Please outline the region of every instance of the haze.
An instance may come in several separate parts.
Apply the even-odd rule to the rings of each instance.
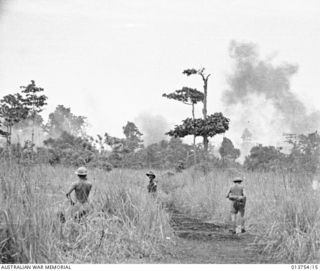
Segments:
[[[28,84],[32,79],[45,90],[49,103],[43,115],[50,114],[59,103],[71,108],[75,114],[87,116],[90,125],[88,132],[93,135],[106,132],[115,136],[121,136],[122,128],[127,121],[141,121],[145,115],[154,116],[155,121],[163,116],[171,127],[190,115],[190,108],[184,105],[161,97],[162,93],[170,92],[184,86],[203,87],[199,78],[189,78],[181,74],[183,69],[205,67],[212,76],[209,82],[209,97],[208,107],[210,113],[221,111],[231,118],[231,129],[225,134],[237,141],[244,128],[240,121],[232,125],[233,118],[243,109],[235,106],[237,112],[225,108],[222,101],[223,93],[228,87],[226,77],[233,72],[233,65],[228,53],[230,41],[257,43],[261,55],[265,58],[273,59],[277,63],[287,62],[299,65],[299,71],[291,79],[291,90],[304,104],[309,112],[320,108],[317,101],[320,84],[318,77],[320,66],[320,40],[319,1],[266,1],[232,0],[223,1],[201,0],[194,1],[186,0],[165,1],[135,0],[79,1],[63,0],[11,0],[0,2],[0,96],[19,91],[19,86]],[[274,110],[270,104],[262,109],[263,101],[259,101],[253,108],[263,126],[268,132],[270,123],[263,117]],[[196,112],[200,118],[201,110],[199,105]],[[268,141],[265,136],[261,140]]]

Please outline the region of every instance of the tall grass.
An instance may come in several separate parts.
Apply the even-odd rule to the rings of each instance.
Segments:
[[[131,171],[106,173],[98,170],[90,171],[90,179],[94,186],[91,197],[91,214],[79,224],[73,220],[70,213],[70,207],[65,198],[65,194],[72,182],[76,180],[73,169],[61,168],[54,168],[47,166],[20,166],[16,164],[1,162],[0,167],[1,191],[0,198],[1,209],[0,218],[0,262],[39,263],[110,263],[160,260],[164,250],[170,245],[172,235],[168,215],[157,201],[146,193],[145,180],[138,176],[144,176]],[[62,224],[57,215],[60,211],[65,213],[66,223]]]
[[[172,247],[174,238],[169,223],[169,214],[163,209],[163,203],[171,204],[176,208],[188,214],[217,223],[229,223],[230,215],[230,202],[225,198],[234,173],[226,171],[215,171],[205,174],[192,169],[172,176],[158,174],[159,188],[159,198],[150,197],[146,191],[147,182],[144,171],[116,170],[108,173],[97,170],[89,171],[89,178],[93,185],[93,190],[90,195],[91,213],[81,224],[72,219],[69,204],[65,198],[66,191],[75,180],[74,169],[41,165],[33,166],[23,166],[3,160],[0,164],[0,262],[33,263],[96,263],[153,262],[160,261],[166,251]],[[257,236],[256,246],[271,262],[294,263],[319,262],[320,232],[320,211],[319,195],[311,189],[311,184],[306,176],[268,173],[243,173],[245,179],[244,183],[247,195],[246,216],[246,226],[249,232]],[[65,213],[67,223],[61,224],[58,215],[59,211]]]
[[[263,254],[269,258],[270,262],[295,263],[315,262],[319,260],[320,236],[320,211],[319,192],[311,190],[311,183],[307,176],[301,175],[266,173],[243,173],[245,178],[244,185],[247,196],[246,213],[246,226],[250,233],[258,235],[257,244]],[[176,207],[191,215],[219,223],[230,223],[230,202],[225,197],[232,180],[233,175],[226,171],[216,171],[206,175],[193,171],[189,171],[162,181],[162,187],[164,191],[174,191],[171,196],[171,200]]]

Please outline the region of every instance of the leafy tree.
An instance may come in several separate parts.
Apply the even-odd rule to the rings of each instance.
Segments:
[[[124,139],[122,139],[115,137],[110,136],[108,133],[105,133],[104,138],[104,143],[108,145],[111,149],[111,154],[109,157],[109,158],[111,162],[114,167],[122,167],[123,165],[123,161],[125,153],[129,153],[129,149],[127,149],[125,148]]]
[[[195,120],[195,113],[194,108],[195,110],[195,105],[199,102],[203,102],[204,98],[204,94],[196,89],[192,88],[184,87],[180,90],[176,90],[175,92],[167,94],[163,94],[162,96],[165,97],[169,99],[173,99],[185,103],[183,104],[191,105],[192,107],[192,119]],[[196,136],[194,135],[193,139],[194,155],[194,160],[196,164]]]
[[[320,136],[317,131],[306,135],[299,135],[295,137],[295,139],[291,138],[288,142],[293,146],[291,152],[288,157],[290,168],[300,171],[303,171],[312,175],[316,173],[318,169],[319,165],[320,153]]]
[[[34,130],[36,117],[39,116],[38,114],[43,111],[43,106],[47,105],[46,100],[48,99],[46,95],[41,94],[44,90],[43,88],[39,87],[37,87],[34,80],[31,80],[31,84],[30,84],[26,86],[21,86],[22,91],[25,95],[24,103],[25,105],[28,109],[30,120],[31,118],[33,122],[32,127],[32,132],[31,139],[32,145],[34,142]]]
[[[280,151],[282,149],[278,149],[273,146],[262,146],[260,143],[258,146],[254,146],[250,151],[250,154],[245,158],[244,167],[248,169],[253,171],[256,170],[261,170],[266,171],[271,170],[275,170],[281,167],[285,161],[286,157],[285,154]]]
[[[107,157],[99,154],[98,150],[93,146],[91,138],[86,138],[74,136],[66,132],[62,132],[62,134],[57,138],[50,138],[44,141],[44,144],[48,150],[49,162],[51,164],[61,164],[75,166],[79,166],[83,165],[111,170],[112,168],[111,164],[108,161]]]
[[[229,129],[229,118],[224,117],[222,113],[216,113],[209,116],[205,119],[196,119],[194,120],[190,118],[183,120],[181,125],[178,125],[172,130],[167,133],[168,135],[176,137],[184,137],[188,135],[192,135],[199,136],[206,138],[215,136],[216,134],[225,133],[225,131]],[[208,145],[204,145],[204,150],[206,154],[208,151]]]
[[[198,102],[202,102],[204,99],[204,94],[196,89],[187,87],[183,87],[183,88],[172,93],[166,94],[161,95],[169,99],[173,99],[185,103],[183,104],[191,105],[192,107],[192,117],[195,118],[194,107]]]
[[[143,147],[143,142],[141,138],[142,134],[137,127],[133,122],[128,122],[123,128],[123,132],[126,138],[119,138],[111,136],[106,132],[104,138],[104,143],[111,147],[112,151],[110,156],[110,160],[115,167],[125,167],[125,166],[129,167],[133,164],[137,163],[133,160],[137,158],[136,157],[135,152]]]
[[[183,143],[181,139],[172,137],[169,141],[163,140],[158,143],[154,143],[139,151],[141,159],[143,159],[142,163],[144,167],[153,168],[173,168],[177,165],[182,162],[188,166],[192,165],[189,160],[190,154],[192,151],[192,146]]]
[[[234,146],[231,140],[226,137],[224,137],[221,145],[219,149],[219,152],[223,161],[228,160],[234,161],[238,158],[240,157],[240,150],[234,147]]]
[[[184,137],[188,135],[194,135],[194,144],[195,142],[195,137],[198,136],[204,137],[203,138],[204,151],[206,159],[208,158],[208,151],[209,143],[208,138],[220,133],[224,133],[229,127],[229,120],[220,113],[216,113],[212,115],[208,116],[207,113],[207,95],[208,81],[211,74],[206,74],[204,68],[198,69],[185,69],[182,73],[188,76],[195,75],[199,75],[203,82],[203,93],[191,88],[184,88],[173,93],[168,94],[164,94],[163,96],[181,101],[186,103],[189,99],[192,105],[194,101],[201,101],[203,104],[203,119],[196,119],[193,112],[193,119],[188,118],[182,121],[182,125],[178,125],[172,130],[167,133],[168,135],[176,137]]]
[[[66,132],[74,136],[85,136],[86,117],[82,116],[77,116],[72,113],[70,108],[68,108],[63,105],[58,105],[53,113],[50,112],[48,122],[46,125],[46,129],[51,137],[56,137],[61,136],[62,132]]]
[[[5,127],[6,131],[5,132],[2,128],[0,134],[6,137],[7,141],[7,142],[10,146],[11,142],[11,140],[12,130],[13,126],[18,123],[27,118],[29,111],[28,107],[26,107],[24,100],[21,94],[17,93],[15,94],[10,94],[3,97],[0,101],[0,117],[2,120],[1,124]]]
[[[130,152],[132,152],[139,148],[143,147],[143,141],[141,138],[142,134],[134,123],[128,121],[126,125],[123,128],[123,132],[126,138],[125,143],[126,147],[128,148]]]

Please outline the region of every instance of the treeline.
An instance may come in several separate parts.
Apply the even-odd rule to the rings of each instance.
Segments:
[[[218,150],[220,157],[216,157],[214,147],[210,144],[186,144],[179,138],[188,135],[210,137],[212,132],[217,134],[226,130],[229,126],[224,126],[223,121],[230,122],[218,112],[209,117],[216,118],[204,132],[197,134],[197,119],[186,119],[191,123],[177,126],[174,131],[169,131],[170,139],[161,141],[147,146],[143,145],[143,135],[135,124],[129,121],[123,127],[123,137],[119,138],[106,133],[95,137],[89,136],[86,132],[87,122],[86,117],[74,115],[69,108],[59,104],[54,111],[49,114],[46,124],[40,114],[46,104],[47,98],[43,93],[43,88],[38,87],[33,80],[29,85],[21,88],[21,92],[4,96],[0,101],[0,135],[2,136],[1,151],[2,157],[9,155],[24,163],[47,163],[53,165],[79,166],[84,165],[109,170],[113,168],[131,168],[138,169],[142,168],[175,169],[179,171],[192,166],[208,171],[217,168],[240,168],[253,171],[275,171],[306,172],[312,174],[317,173],[320,154],[320,138],[317,132],[306,135],[295,135],[286,141],[291,145],[290,151],[285,154],[281,148],[259,145],[253,146],[242,165],[237,162],[241,154],[239,149],[235,148],[231,140],[224,137],[221,145]],[[167,95],[171,98],[178,98],[184,101],[196,95],[203,99],[199,93],[184,87],[183,91]],[[208,117],[205,121],[208,123],[212,120]],[[181,133],[185,129],[189,133]]]
[[[318,171],[320,154],[320,137],[317,131],[306,135],[294,135],[286,141],[291,147],[289,153],[282,153],[282,147],[278,148],[271,146],[266,146],[258,145],[253,147],[250,151],[250,154],[246,158],[243,166],[247,169],[253,171],[278,171],[301,172],[313,175],[319,173]]]

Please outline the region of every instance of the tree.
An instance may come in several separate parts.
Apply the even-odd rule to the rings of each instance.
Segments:
[[[291,151],[288,157],[291,168],[299,171],[303,171],[312,175],[318,171],[320,155],[320,136],[317,131],[306,135],[298,135],[288,140],[288,143],[293,146]]]
[[[202,102],[204,99],[204,94],[196,89],[187,87],[183,87],[183,88],[172,93],[166,94],[161,95],[169,99],[173,99],[185,103],[183,104],[191,105],[192,107],[192,115],[193,119],[195,118],[194,107],[198,102]]]
[[[273,146],[264,146],[260,144],[258,146],[254,146],[250,151],[250,153],[245,159],[244,166],[248,169],[253,171],[256,170],[261,170],[265,171],[274,170],[281,167],[285,162],[286,158],[285,154],[280,151],[282,149],[278,149]]]
[[[219,133],[224,133],[229,127],[229,119],[225,118],[221,113],[216,113],[212,115],[208,116],[207,113],[207,97],[208,81],[211,74],[206,74],[204,68],[198,69],[185,69],[182,73],[188,76],[195,75],[199,75],[203,82],[203,93],[198,91],[194,92],[197,96],[196,97],[203,103],[203,119],[196,119],[193,113],[193,119],[188,118],[184,120],[182,125],[178,125],[172,130],[166,134],[176,137],[183,137],[188,135],[199,136],[203,137],[204,153],[207,160],[208,153],[208,148],[209,144],[208,137],[211,137]],[[171,98],[185,102],[191,97],[190,91],[195,89],[186,88],[174,93],[163,95],[166,97]]]
[[[147,146],[146,148],[142,149],[138,152],[139,156],[138,156],[141,160],[141,164],[146,167],[151,168],[172,168],[180,163],[187,164],[187,166],[191,166],[192,162],[190,163],[189,159],[189,155],[192,150],[192,146],[187,144],[183,143],[181,139],[172,137],[169,141],[163,140],[157,143],[152,144]]]
[[[203,82],[203,96],[204,94],[203,101],[203,111],[202,109],[203,115],[203,119],[206,120],[207,118],[207,95],[208,81],[211,74],[205,74],[205,68],[202,68],[198,70],[197,70],[193,68],[191,69],[187,69],[183,71],[183,74],[185,74],[188,76],[195,75],[199,75],[201,78]],[[208,136],[206,135],[203,136],[203,140],[204,150],[207,155],[208,149]]]
[[[72,113],[70,108],[68,108],[63,105],[58,105],[53,113],[50,112],[48,122],[46,125],[46,129],[51,137],[55,138],[61,135],[63,131],[75,136],[85,136],[86,117],[82,116],[77,116]]]
[[[30,117],[33,121],[32,126],[32,132],[31,139],[32,145],[34,142],[34,133],[35,119],[38,114],[43,111],[43,108],[46,104],[47,96],[41,94],[39,94],[45,90],[41,87],[37,87],[34,80],[31,80],[31,84],[27,86],[21,86],[22,92],[23,93],[25,94],[26,98],[24,99],[24,103],[28,110]]]
[[[12,127],[16,124],[27,118],[29,112],[29,108],[25,106],[25,102],[21,94],[17,93],[15,94],[10,94],[3,97],[0,101],[0,118],[2,119],[2,123],[1,124],[5,127],[6,131],[5,131],[1,129],[1,133],[0,134],[5,136],[7,140],[7,144],[11,144]]]
[[[204,138],[212,137],[218,134],[225,133],[229,128],[229,118],[224,117],[222,113],[217,113],[207,116],[207,119],[194,119],[188,118],[182,121],[182,125],[176,125],[174,129],[169,131],[167,134],[171,136],[178,137],[184,137],[190,135],[200,136]],[[208,145],[204,145],[204,150],[206,156],[208,152]]]
[[[94,159],[94,157],[97,151],[92,144],[90,144],[89,140],[79,137],[74,136],[64,131],[58,138],[54,139],[55,138],[50,138],[44,141],[44,145],[50,150],[50,158],[49,162],[52,164],[59,163],[76,166],[85,165]]]
[[[219,152],[223,161],[228,160],[234,161],[238,158],[240,157],[240,150],[234,147],[234,146],[231,140],[226,137],[224,137],[221,145],[219,149]]]
[[[183,104],[191,105],[192,107],[192,119],[195,120],[195,111],[194,113],[195,105],[199,102],[203,102],[204,98],[204,94],[196,89],[192,88],[184,87],[180,90],[176,90],[175,92],[167,94],[163,94],[162,96],[167,98],[169,99],[173,99],[185,103]],[[196,137],[194,134],[193,138],[194,156],[194,161],[196,164]]]
[[[126,147],[128,148],[130,152],[132,152],[139,148],[143,147],[141,136],[143,135],[139,130],[136,125],[132,122],[130,122],[128,121],[126,125],[123,128],[123,132],[126,138],[125,143]]]
[[[110,160],[115,167],[125,167],[123,166],[131,167],[135,162],[136,155],[135,154],[138,150],[143,148],[143,141],[141,138],[142,134],[134,123],[128,121],[126,125],[123,128],[123,132],[126,138],[119,138],[111,136],[107,133],[105,133],[104,138],[104,143],[111,147],[112,151],[110,156]]]

